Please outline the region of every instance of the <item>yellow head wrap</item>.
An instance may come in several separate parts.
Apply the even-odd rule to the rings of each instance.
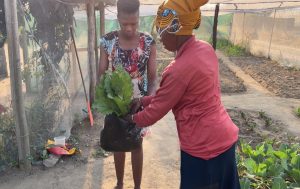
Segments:
[[[169,29],[166,31],[170,31],[172,32],[177,34],[175,35],[192,35],[193,29],[197,29],[200,25],[201,17],[200,7],[208,2],[208,0],[165,0],[158,10],[156,20],[156,28],[157,26],[159,32],[164,30],[165,29]]]

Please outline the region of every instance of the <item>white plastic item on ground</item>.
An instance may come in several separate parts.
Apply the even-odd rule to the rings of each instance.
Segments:
[[[58,146],[65,146],[65,142],[66,138],[65,136],[56,136],[58,137],[54,137],[54,144]]]

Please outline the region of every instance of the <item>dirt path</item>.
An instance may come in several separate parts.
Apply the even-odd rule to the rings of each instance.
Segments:
[[[8,78],[4,78],[6,79],[0,79],[0,84],[1,88],[0,93],[0,104],[7,107],[10,105],[10,98],[11,100],[10,95],[11,91],[10,86],[10,79]]]
[[[250,76],[248,75],[231,61],[222,53],[218,51],[218,57],[222,59],[224,64],[226,64],[231,70],[235,72],[237,76],[243,80],[248,92],[244,94],[225,96],[223,94],[222,98],[224,105],[228,108],[232,108],[236,107],[248,110],[252,110],[263,111],[270,115],[272,119],[280,120],[288,126],[288,130],[292,133],[296,135],[300,135],[300,119],[296,117],[293,111],[298,107],[300,107],[300,99],[285,98],[277,97],[273,94],[263,87]]]
[[[144,162],[143,175],[142,188],[171,188],[178,188],[179,184],[179,147],[177,137],[177,133],[173,116],[170,112],[166,117],[154,125],[151,129],[152,133],[149,137],[144,140]],[[115,176],[113,160],[112,156],[105,159],[105,164],[104,169],[106,172],[102,186],[103,189],[108,189],[112,188],[111,186],[115,184]],[[133,188],[133,183],[131,170],[130,153],[127,153],[126,162],[126,166],[124,182],[125,186],[124,188]]]
[[[77,161],[70,161],[66,160],[58,164],[53,168],[44,171],[35,169],[33,175],[28,175],[21,173],[9,173],[0,178],[0,189],[31,189],[35,188],[52,189],[64,189],[68,188],[77,189],[113,189],[115,182],[116,184],[113,160],[113,155],[106,158],[93,157],[95,146],[89,144],[89,148],[85,150],[83,156],[87,156],[87,160]],[[152,134],[144,140],[144,167],[142,184],[142,188],[149,189],[166,189],[164,188],[173,189],[178,188],[179,184],[179,147],[177,137],[177,133],[174,120],[172,113],[170,113],[157,123],[151,128]],[[133,188],[133,181],[131,171],[130,153],[127,153],[124,183],[125,189],[129,189]],[[101,126],[98,125],[86,132],[89,138],[94,138],[98,136]],[[94,144],[98,143],[96,138]]]

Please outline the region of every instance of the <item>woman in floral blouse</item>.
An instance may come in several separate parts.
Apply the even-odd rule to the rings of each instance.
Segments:
[[[139,7],[140,5],[139,0],[120,0],[117,2],[118,18],[120,30],[111,32],[107,34],[100,39],[100,54],[99,79],[106,70],[111,68],[113,70],[120,65],[130,74],[134,87],[134,97],[136,98],[148,95],[152,95],[155,93],[156,65],[155,61],[156,57],[156,47],[154,39],[149,35],[142,33],[138,31],[139,21]],[[143,161],[143,150],[141,145],[141,147],[131,152],[132,167],[135,189],[139,189],[141,184]],[[117,180],[117,189],[123,188],[123,182],[125,162],[125,152],[115,152],[114,157]]]

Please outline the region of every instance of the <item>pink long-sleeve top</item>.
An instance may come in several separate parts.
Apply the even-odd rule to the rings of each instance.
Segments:
[[[153,124],[164,116],[172,109],[175,117],[180,144],[180,149],[193,156],[208,160],[217,156],[229,149],[238,139],[238,127],[232,121],[225,109],[221,101],[219,77],[218,59],[212,47],[205,42],[196,40],[194,36],[187,40],[183,45],[178,52],[176,57],[163,72],[160,87],[154,96],[149,96],[143,97],[142,102],[145,108],[133,116],[133,120],[139,127],[145,127]]]

